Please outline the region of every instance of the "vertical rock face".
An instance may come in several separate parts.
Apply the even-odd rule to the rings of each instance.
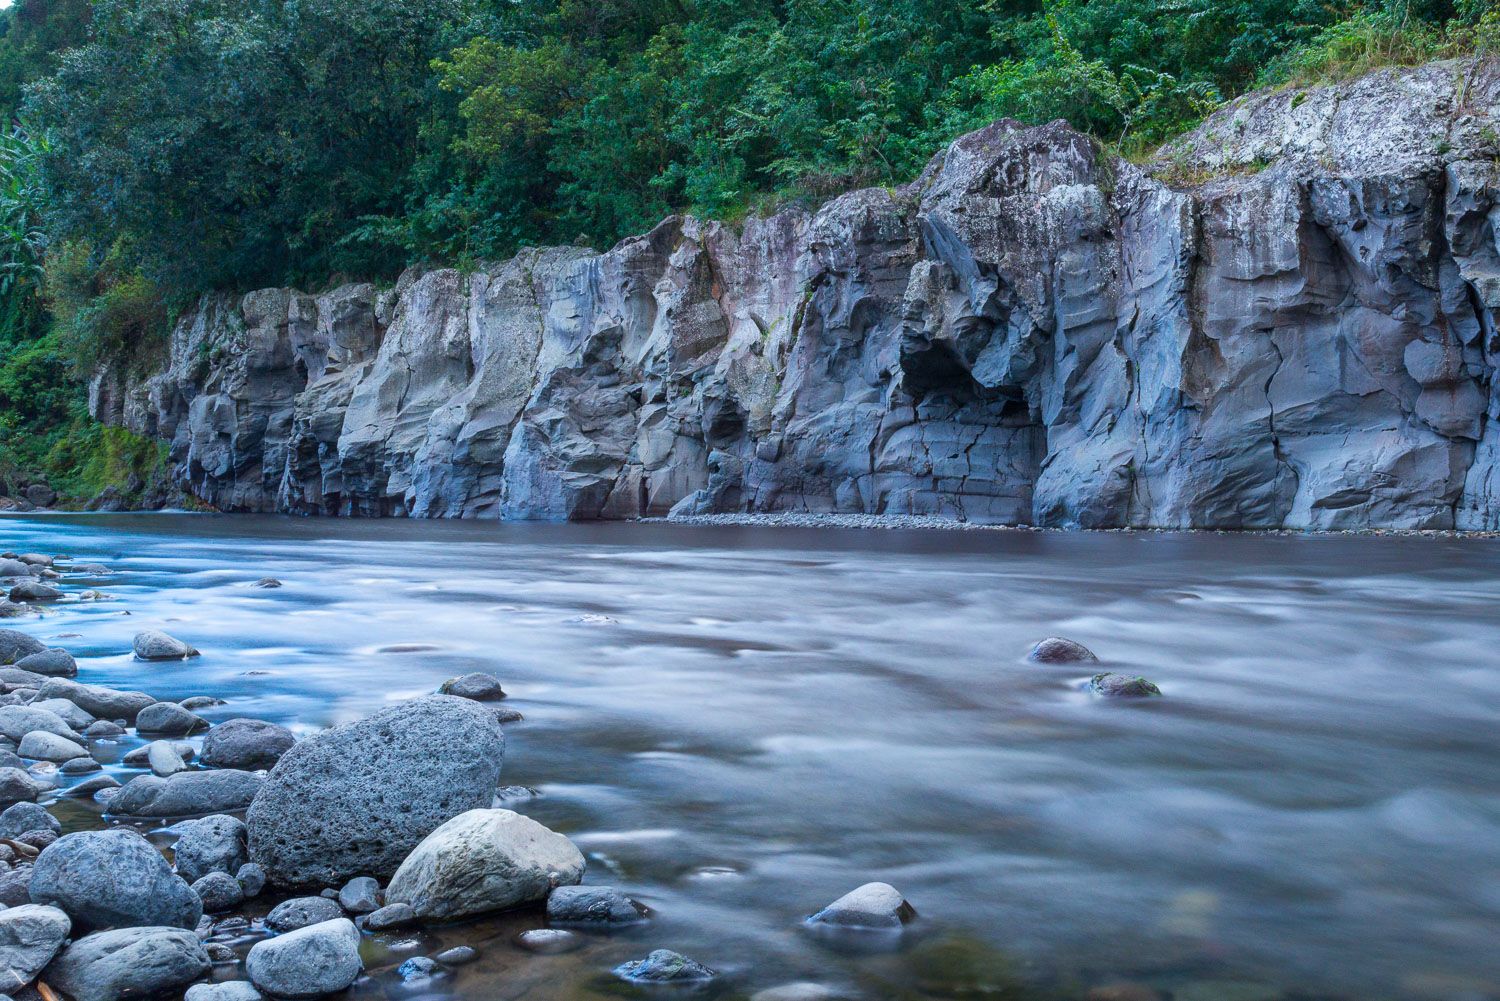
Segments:
[[[207,298],[176,326],[167,370],[134,384],[101,370],[92,393],[97,416],[167,440],[182,485],[221,510],[564,520],[733,511],[807,511],[937,514],[979,521],[1090,527],[1333,528],[1500,528],[1500,165],[1500,66],[1460,61],[1383,72],[1339,86],[1256,95],[1230,105],[1144,168],[1108,157],[1062,123],[1027,129],[1007,120],[957,140],[905,189],[854,191],[812,212],[790,210],[735,227],[677,217],[602,254],[576,248],[533,250],[476,273],[408,272],[392,290],[352,284],[315,297],[286,289]]]

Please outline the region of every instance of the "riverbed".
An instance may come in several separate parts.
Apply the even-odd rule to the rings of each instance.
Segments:
[[[565,525],[322,520],[159,514],[0,518],[0,549],[65,553],[118,571],[93,583],[113,600],[55,604],[43,618],[6,622],[76,654],[82,681],[147,691],[160,698],[223,697],[205,718],[261,717],[309,734],[476,670],[497,674],[525,721],[508,725],[503,783],[519,787],[503,803],[573,838],[589,860],[586,882],[616,884],[652,909],[652,921],[559,956],[534,956],[514,943],[519,931],[546,926],[540,910],[429,931],[368,937],[359,998],[578,999],[645,995],[609,977],[612,966],[670,947],[721,971],[707,996],[742,997],[789,982],[814,981],[851,998],[1077,999],[1121,982],[1191,1001],[1272,1001],[1277,998],[1470,1000],[1500,998],[1500,539],[1137,533],[871,531],[656,524]],[[871,879],[897,885],[920,915],[901,937],[838,942],[810,934],[802,918]],[[1163,698],[1114,704],[1081,691],[1090,671],[1026,663],[1028,647],[1049,634],[1083,641],[1111,667],[1156,681]],[[418,995],[402,991],[392,965],[452,944],[474,944],[482,956]],[[203,657],[166,665],[134,661],[130,638],[159,627],[197,646]],[[68,808],[70,829],[101,823],[85,808]]]

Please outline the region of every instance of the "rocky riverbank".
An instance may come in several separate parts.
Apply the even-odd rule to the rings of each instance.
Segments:
[[[1499,241],[1492,221],[1500,198],[1500,61],[1395,68],[1327,87],[1254,94],[1231,104],[1145,167],[1118,160],[1060,122],[1034,129],[1004,121],[954,142],[908,187],[851,192],[813,211],[796,208],[734,226],[677,217],[604,253],[575,247],[536,249],[472,273],[412,270],[391,288],[352,284],[313,295],[289,288],[207,297],[177,323],[166,364],[144,379],[107,367],[94,379],[91,406],[98,417],[168,443],[181,486],[218,510],[558,520],[736,512],[874,514],[1074,528],[1500,529]]]
[[[518,944],[540,955],[568,951],[584,936],[650,923],[651,912],[617,888],[588,881],[586,857],[567,837],[500,805],[506,744],[502,725],[520,721],[498,678],[478,672],[452,679],[432,693],[303,738],[269,721],[234,718],[213,725],[194,711],[221,703],[211,693],[169,703],[142,692],[89,684],[66,649],[47,646],[23,629],[0,629],[0,991],[19,1001],[54,1001],[57,991],[77,1001],[183,996],[190,1001],[319,998],[374,981],[419,990],[482,956],[467,945],[406,958],[388,968],[366,969],[363,940],[528,908],[545,910],[547,927],[522,934]],[[3,614],[21,624],[73,602],[111,600],[95,586],[111,578],[109,567],[42,554],[0,553],[0,581],[8,590]],[[826,935],[896,935],[917,913],[896,889],[871,882],[803,919],[790,907],[787,920]],[[606,973],[635,984],[708,983],[721,976],[706,964],[659,947]],[[183,662],[202,655],[193,645],[158,629],[137,633],[131,653],[142,664]],[[140,773],[122,784],[102,769],[117,760]],[[761,992],[763,998],[835,996],[796,984],[794,993]],[[1069,663],[1094,662],[1086,649],[1065,647]],[[266,577],[255,586],[275,589],[281,582]]]

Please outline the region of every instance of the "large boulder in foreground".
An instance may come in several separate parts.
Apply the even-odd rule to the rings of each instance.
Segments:
[[[108,811],[112,816],[158,819],[171,819],[234,812],[245,809],[253,800],[262,784],[262,777],[257,773],[225,769],[206,771],[184,771],[165,777],[146,775],[131,780],[108,802]]]
[[[252,947],[245,961],[246,972],[253,985],[261,991],[276,998],[297,999],[319,998],[348,988],[358,977],[363,967],[359,952],[360,935],[353,923],[345,917],[312,925],[259,942]]]
[[[206,951],[193,932],[169,927],[133,927],[93,934],[74,942],[45,969],[42,979],[51,986],[61,990],[77,1001],[122,1001],[156,996],[181,989],[206,974],[212,966]]]
[[[410,904],[417,916],[425,920],[450,920],[508,909],[545,899],[554,888],[580,883],[586,865],[583,856],[569,839],[522,815],[503,809],[474,809],[448,821],[423,840],[404,861],[386,889],[386,902]]]
[[[247,814],[251,859],[263,866],[271,882],[288,887],[338,887],[355,875],[390,876],[419,842],[446,821],[462,812],[490,806],[499,780],[505,739],[490,709],[466,699],[437,694],[388,707],[363,720],[344,724],[297,743],[281,758],[254,799]]]
[[[0,991],[9,996],[31,982],[42,969],[51,961],[68,937],[72,923],[65,912],[51,906],[29,904],[0,911]]]
[[[201,902],[152,844],[131,829],[115,829],[68,834],[42,851],[34,866],[29,891],[32,902],[56,906],[68,914],[77,930],[85,931],[117,927],[154,926],[194,927],[202,914]]]

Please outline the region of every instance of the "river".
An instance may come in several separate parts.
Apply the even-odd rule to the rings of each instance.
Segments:
[[[75,652],[81,679],[176,699],[208,693],[229,700],[206,717],[258,716],[309,734],[473,670],[498,674],[525,721],[508,726],[503,782],[539,792],[505,803],[570,836],[589,858],[587,882],[617,884],[653,909],[653,921],[564,955],[535,956],[514,944],[518,932],[546,925],[541,912],[369,938],[357,997],[410,997],[389,967],[403,958],[466,942],[482,959],[437,982],[436,995],[475,999],[641,997],[609,976],[612,966],[665,946],[724,973],[707,995],[734,998],[796,980],[827,984],[851,998],[1077,999],[1122,980],[1190,1001],[1335,998],[1467,1001],[1500,996],[1500,540],[1389,537],[926,531],[312,520],[194,515],[54,516],[0,519],[0,548],[64,553],[120,571],[98,583],[115,601],[64,603],[16,626]],[[902,938],[855,945],[809,935],[801,918],[871,879],[900,887],[920,915]],[[1158,682],[1163,699],[1105,702],[1078,690],[1087,672],[1025,662],[1030,644],[1054,633],[1083,641],[1110,664]],[[132,660],[131,636],[158,626],[202,649],[202,658],[168,666]],[[72,807],[70,828],[98,826],[93,812]],[[251,586],[264,575],[284,581],[275,591]]]

